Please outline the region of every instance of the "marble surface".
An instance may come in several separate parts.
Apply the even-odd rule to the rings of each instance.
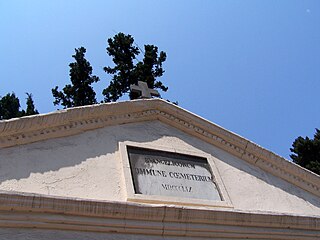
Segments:
[[[135,191],[135,193],[149,195],[170,196],[184,198],[191,198],[211,200],[221,200],[211,169],[206,159],[197,156],[185,155],[160,151],[156,151],[140,148],[128,148],[129,158]]]

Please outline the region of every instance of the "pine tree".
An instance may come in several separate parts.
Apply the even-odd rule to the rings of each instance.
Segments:
[[[1,98],[0,101],[0,120],[8,119],[26,116],[27,115],[34,115],[39,113],[35,108],[31,93],[26,93],[27,95],[27,99],[26,97],[27,103],[27,107],[26,111],[24,110],[20,110],[20,102],[18,97],[16,97],[15,93],[8,93],[8,94]]]
[[[165,92],[169,89],[160,81],[155,79],[163,75],[164,71],[161,64],[166,60],[166,53],[162,51],[158,54],[158,47],[151,45],[144,45],[144,56],[142,61],[138,61],[137,58],[140,53],[140,49],[136,46],[134,46],[134,38],[130,35],[126,35],[122,33],[119,33],[113,37],[108,39],[108,43],[107,52],[109,56],[111,56],[115,66],[113,67],[105,67],[104,71],[108,74],[114,75],[113,76],[109,86],[103,90],[103,93],[105,102],[115,101],[129,91],[130,85],[135,84],[139,81],[147,82],[149,88],[158,88]],[[137,97],[131,93],[130,98],[131,100]]]
[[[40,113],[35,109],[34,102],[32,96],[32,94],[30,93],[26,93],[27,95],[26,101],[27,107],[25,113],[25,115],[34,115]]]
[[[294,153],[289,156],[292,158],[293,162],[312,171],[317,174],[320,175],[320,130],[316,128],[316,132],[313,139],[306,137],[305,138],[301,137],[301,136],[296,139],[295,140],[292,145],[292,148],[289,149]]]
[[[20,117],[24,115],[24,111],[20,111],[20,102],[18,98],[19,97],[16,97],[15,93],[8,93],[8,94],[1,98],[0,101],[0,120],[13,118]]]
[[[66,108],[72,107],[79,106],[89,105],[97,103],[96,94],[91,85],[99,81],[99,77],[92,75],[92,68],[89,62],[85,58],[86,49],[83,47],[79,47],[81,48],[75,49],[76,54],[72,56],[75,60],[75,62],[69,64],[70,70],[70,77],[71,83],[65,86],[62,91],[58,91],[58,86],[52,89],[52,93],[54,98],[55,98],[54,105],[58,105],[60,104]]]

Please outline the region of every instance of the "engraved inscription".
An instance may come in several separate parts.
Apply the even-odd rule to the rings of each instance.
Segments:
[[[180,185],[180,186],[168,184],[162,184],[162,187],[166,190],[175,191],[190,192],[191,192],[192,188],[192,187]]]
[[[128,147],[128,153],[135,191],[136,194],[157,195],[170,196],[188,198],[193,198],[213,200],[221,200],[220,194],[216,185],[214,177],[211,172],[207,159],[195,156],[186,155],[161,151],[152,150],[140,148]]]
[[[200,181],[206,181],[210,182],[213,181],[213,180],[211,176],[204,176],[191,174],[178,172],[171,172],[167,173],[167,172],[163,170],[159,170],[143,168],[135,168],[135,172],[138,174],[154,176],[159,177],[159,176],[163,177],[167,177],[168,176],[172,178],[183,179],[187,180]]]
[[[146,164],[147,163],[162,164],[172,166],[186,167],[190,168],[192,168],[190,167],[195,168],[195,165],[194,164],[179,162],[175,162],[168,160],[163,160],[155,158],[149,157],[145,157]]]

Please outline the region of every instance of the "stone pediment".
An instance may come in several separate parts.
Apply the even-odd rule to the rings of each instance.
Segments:
[[[82,133],[87,131],[106,127],[132,123],[138,123],[157,120],[161,122],[195,137],[215,146],[239,158],[260,169],[284,180],[319,197],[320,195],[320,177],[261,147],[256,144],[221,127],[181,108],[175,105],[159,99],[151,99],[149,100],[140,100],[80,107],[59,111],[51,113],[2,121],[0,123],[0,148],[5,148],[42,141],[50,139],[70,136]]]
[[[246,139],[177,106],[159,99],[149,99],[80,107],[56,112],[0,122],[0,235],[7,239],[67,239],[128,239],[128,233],[132,239],[197,239],[201,237],[208,239],[319,239],[320,205],[320,177],[286,160]]]

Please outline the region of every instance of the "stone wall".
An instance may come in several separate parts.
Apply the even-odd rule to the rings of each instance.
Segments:
[[[215,164],[235,210],[246,211],[257,211],[320,216],[320,202],[318,197],[275,176],[223,150],[197,138],[159,121],[151,121],[111,126],[89,131],[76,135],[46,140],[29,144],[0,149],[0,190],[34,193],[48,195],[99,200],[126,201],[126,195],[125,186],[119,151],[119,142],[130,141],[140,143],[147,143],[148,145],[175,148],[181,151],[190,151],[209,154],[215,158]]]

